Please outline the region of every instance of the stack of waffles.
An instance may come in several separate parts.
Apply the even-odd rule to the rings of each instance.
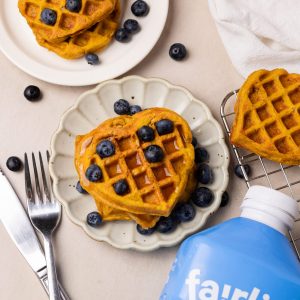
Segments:
[[[118,26],[120,15],[120,5],[119,0],[80,0],[80,11],[72,11],[68,10],[66,4],[67,0],[19,0],[18,4],[21,14],[25,17],[35,36],[38,43],[42,46],[54,52],[60,56],[67,59],[73,59],[78,58],[88,53],[92,53],[101,50],[109,44]],[[41,15],[45,9],[51,12],[55,16],[53,25],[46,24]]]
[[[76,138],[75,163],[81,185],[94,199],[102,219],[107,221],[116,220],[133,220],[144,228],[150,228],[154,226],[161,216],[169,216],[175,205],[180,201],[186,201],[196,186],[196,181],[194,177],[194,148],[192,144],[192,133],[187,123],[181,116],[170,110],[162,108],[151,108],[131,116],[121,116],[107,120],[89,133]],[[163,159],[158,162],[149,162],[145,156],[145,149],[151,145],[158,145],[164,153]],[[109,140],[114,146],[115,152],[111,157],[102,158],[97,154],[96,147],[104,140]],[[175,126],[173,131],[163,135],[159,135],[154,124],[163,119],[171,120]],[[103,175],[101,180],[97,182],[91,182],[86,176],[86,171],[92,164],[100,167]],[[150,126],[154,131],[154,139],[149,142],[142,142],[136,132],[143,126]],[[129,188],[126,194],[118,195],[114,189],[114,184],[121,180],[126,180]]]

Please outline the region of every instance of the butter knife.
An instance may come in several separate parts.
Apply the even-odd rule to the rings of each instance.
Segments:
[[[37,236],[25,211],[17,195],[9,181],[0,168],[0,218],[9,235],[34,272],[42,284],[42,285],[49,296],[48,287],[48,279],[46,262],[44,254]],[[63,289],[59,283],[61,300],[71,300]]]

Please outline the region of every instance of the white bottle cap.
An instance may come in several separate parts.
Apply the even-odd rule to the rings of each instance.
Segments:
[[[299,216],[299,208],[297,202],[292,198],[284,194],[273,189],[261,186],[251,186],[246,194],[241,206],[242,211],[241,216],[247,218],[263,223],[277,230],[283,234],[286,234],[288,230],[292,228],[296,218]]]

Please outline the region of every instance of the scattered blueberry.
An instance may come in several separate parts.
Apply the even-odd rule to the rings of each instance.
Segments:
[[[151,127],[147,126],[142,126],[137,132],[137,134],[140,140],[146,142],[148,142],[154,140],[155,135],[154,131]]]
[[[88,193],[81,185],[79,180],[76,185],[76,189],[79,193],[84,194],[88,194]]]
[[[88,180],[92,182],[97,182],[101,180],[102,178],[102,172],[101,168],[97,165],[95,164],[91,164],[87,169],[85,175]]]
[[[244,179],[244,175],[243,174],[241,165],[237,164],[234,169],[235,175],[242,179]],[[245,172],[247,176],[249,176],[251,172],[251,169],[249,165],[248,164],[244,164],[243,167]]]
[[[196,171],[196,177],[199,182],[203,184],[207,184],[212,183],[214,176],[213,177],[213,172],[209,165],[208,165],[204,163],[199,165]]]
[[[214,196],[210,189],[209,189],[205,187],[198,187],[194,192],[191,197],[192,202],[197,206],[200,207],[207,207],[213,202],[214,198]]]
[[[200,163],[207,162],[209,159],[209,154],[207,150],[205,148],[201,147],[200,148],[196,148],[195,151],[195,161],[196,163]]]
[[[116,193],[116,194],[120,195],[124,195],[125,194],[129,191],[129,187],[127,181],[124,179],[120,179],[122,180],[117,181],[113,186]]]
[[[85,55],[86,61],[89,63],[87,64],[94,65],[98,65],[100,63],[98,55],[94,53],[88,53]]]
[[[37,86],[31,85],[30,85],[26,87],[24,91],[24,96],[27,100],[32,101],[36,101],[40,99],[41,94],[40,90]]]
[[[102,158],[110,157],[111,156],[115,154],[115,147],[113,143],[111,141],[107,140],[103,140],[97,145],[96,150],[97,154]]]
[[[163,119],[155,123],[156,129],[159,135],[164,135],[170,133],[172,133],[174,129],[174,124],[171,120],[165,119]]]
[[[228,204],[229,200],[229,195],[227,191],[224,191],[222,195],[220,207],[224,207]]]
[[[184,59],[185,58],[187,53],[186,49],[184,45],[180,43],[175,43],[170,47],[169,52],[170,57],[174,59],[175,60],[180,61]]]
[[[139,28],[139,24],[136,20],[132,19],[129,19],[125,21],[123,26],[124,26],[125,30],[126,29],[128,33],[133,33],[137,32]]]
[[[190,221],[194,219],[196,213],[195,209],[193,205],[189,203],[182,203],[178,205],[175,208],[174,214],[177,220],[181,222],[186,222]]]
[[[116,31],[115,35],[115,39],[120,42],[126,42],[128,40],[129,36],[129,35],[126,29],[124,28],[120,28]]]
[[[159,162],[163,160],[164,156],[163,150],[159,146],[155,145],[150,145],[144,150],[145,156],[148,162],[152,163]]]
[[[176,229],[177,224],[172,217],[161,217],[158,222],[156,226],[156,230],[161,233],[168,233]]]
[[[192,144],[195,148],[196,147],[198,143],[197,139],[193,136],[192,139]]]
[[[137,113],[142,111],[142,108],[138,105],[134,105],[130,106],[129,110],[129,114],[132,115],[136,114]]]
[[[69,11],[74,12],[79,12],[81,9],[82,5],[82,1],[80,0],[67,0],[66,3],[66,7]]]
[[[102,219],[101,215],[98,212],[94,211],[96,212],[92,212],[87,215],[87,221],[88,225],[89,225],[93,227],[97,227],[102,224]]]
[[[46,8],[42,10],[41,14],[40,19],[44,24],[53,26],[56,22],[57,18],[57,14],[54,10],[47,8]]]
[[[8,169],[15,172],[21,170],[22,166],[23,165],[21,160],[17,157],[15,156],[11,156],[13,157],[9,157],[6,162],[6,165]]]
[[[146,16],[147,15],[149,11],[149,7],[147,3],[145,1],[141,0],[138,0],[134,2],[131,7],[131,10],[134,15],[138,17],[142,16]]]
[[[128,101],[124,99],[120,99],[114,103],[114,110],[116,114],[121,115],[128,115],[130,111],[130,105]]]
[[[154,233],[156,228],[154,227],[145,229],[143,228],[138,224],[137,224],[136,228],[138,232],[142,235],[146,235],[148,236]]]

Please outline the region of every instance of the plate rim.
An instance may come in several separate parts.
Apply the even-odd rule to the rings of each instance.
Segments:
[[[51,154],[49,164],[49,169],[53,182],[53,187],[55,195],[63,206],[69,219],[75,224],[81,227],[89,237],[98,242],[102,242],[104,241],[116,248],[125,250],[132,249],[144,252],[152,251],[162,247],[171,247],[180,243],[183,239],[200,230],[207,221],[209,216],[215,213],[219,208],[221,201],[221,197],[218,198],[218,206],[211,210],[207,210],[203,212],[203,217],[198,225],[196,229],[189,231],[189,233],[182,231],[180,235],[176,236],[173,242],[166,240],[164,241],[160,240],[156,243],[152,245],[147,245],[147,248],[133,242],[127,244],[121,245],[104,236],[100,239],[90,231],[87,224],[81,222],[74,218],[69,207],[59,194],[57,188],[59,179],[55,174],[53,166],[53,162],[58,153],[55,148],[55,142],[56,138],[63,128],[64,121],[70,112],[78,109],[81,102],[87,95],[91,95],[97,93],[103,86],[113,84],[121,84],[129,80],[139,80],[143,82],[157,81],[164,84],[169,88],[176,88],[187,94],[192,101],[200,102],[206,113],[209,121],[213,122],[219,134],[218,141],[228,159],[224,159],[224,163],[222,165],[222,169],[224,169],[224,178],[222,186],[220,187],[221,193],[225,191],[228,185],[229,179],[229,173],[228,169],[230,160],[229,150],[225,141],[224,131],[218,121],[215,119],[207,105],[199,99],[195,98],[189,90],[182,86],[173,84],[167,80],[157,77],[144,77],[136,75],[131,75],[118,79],[113,79],[102,82],[95,87],[81,94],[76,100],[73,105],[66,110],[62,115],[57,129],[54,132],[51,138],[50,149],[51,147]]]

